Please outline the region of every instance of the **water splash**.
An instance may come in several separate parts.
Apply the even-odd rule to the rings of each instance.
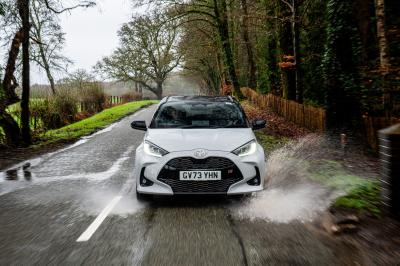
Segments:
[[[86,191],[82,197],[80,208],[83,211],[92,215],[98,215],[111,200],[117,196],[122,196],[117,205],[111,211],[110,215],[117,215],[123,217],[127,217],[130,215],[137,213],[146,208],[149,204],[137,200],[135,193],[125,193],[121,191],[109,189],[96,189]]]
[[[269,157],[267,161],[267,170],[265,174],[265,190],[247,199],[239,205],[234,207],[234,213],[242,218],[257,219],[263,219],[274,222],[281,223],[287,223],[295,220],[303,222],[310,221],[320,213],[328,208],[333,200],[338,196],[337,192],[330,189],[310,180],[310,172],[309,161],[313,159],[318,158],[326,151],[322,148],[326,144],[322,137],[315,135],[309,135],[299,140],[289,143],[284,147],[273,152]]]

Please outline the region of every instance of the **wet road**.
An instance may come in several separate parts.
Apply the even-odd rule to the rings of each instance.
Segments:
[[[142,139],[144,133],[130,129],[129,123],[136,118],[149,120],[154,110],[154,106],[137,113],[63,150],[29,161],[30,166],[22,164],[7,173],[0,173],[0,265],[272,265],[340,265],[347,256],[332,249],[337,244],[326,238],[317,236],[300,222],[278,223],[240,218],[234,214],[234,206],[242,204],[239,200],[212,197],[158,198],[150,204],[138,202],[135,195],[134,177],[132,173],[135,149]]]

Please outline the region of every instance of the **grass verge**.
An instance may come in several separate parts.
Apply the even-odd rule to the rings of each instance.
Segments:
[[[340,162],[329,160],[312,161],[312,165],[317,163],[317,166],[311,166],[311,179],[334,189],[345,192],[346,194],[336,199],[332,206],[338,208],[351,209],[362,212],[368,212],[376,216],[379,216],[381,212],[379,207],[380,205],[380,185],[378,181],[349,173],[344,169]]]
[[[74,123],[58,129],[48,131],[40,137],[40,141],[39,146],[60,141],[66,141],[76,139],[83,136],[91,134],[119,120],[124,117],[133,113],[141,108],[158,102],[159,101],[148,100],[144,101],[140,101],[132,102],[106,109],[101,112],[81,121]]]

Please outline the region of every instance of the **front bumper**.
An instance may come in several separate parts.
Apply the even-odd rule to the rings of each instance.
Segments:
[[[200,184],[199,188],[192,191],[177,191],[176,187],[173,187],[175,183],[171,182],[167,183],[159,176],[167,163],[176,158],[189,157],[193,157],[193,150],[186,151],[172,152],[162,157],[156,157],[148,155],[143,151],[143,145],[139,146],[136,151],[134,175],[137,179],[137,192],[144,194],[166,195],[183,194],[225,194],[229,195],[242,194],[246,194],[263,190],[264,185],[265,169],[265,161],[264,152],[261,146],[257,144],[257,151],[253,154],[248,156],[242,157],[237,156],[231,152],[207,150],[207,157],[217,157],[229,159],[237,168],[241,173],[240,177],[233,182],[223,184],[215,183],[216,187],[215,192],[211,187],[215,181],[184,181],[192,183],[195,186]],[[259,185],[253,185],[249,184],[258,174],[260,179]],[[142,185],[140,181],[140,176],[145,177],[151,185]],[[226,187],[221,192],[221,185],[225,185]],[[203,170],[201,169],[184,169],[187,170]],[[207,187],[203,192],[201,187]],[[181,181],[181,186],[183,181]]]

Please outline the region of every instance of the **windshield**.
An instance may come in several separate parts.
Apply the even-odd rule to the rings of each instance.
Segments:
[[[156,113],[151,123],[150,128],[226,128],[231,127],[244,128],[248,127],[247,121],[243,111],[237,103],[231,102],[216,102],[194,101],[181,101],[177,102],[172,102],[163,104]]]

